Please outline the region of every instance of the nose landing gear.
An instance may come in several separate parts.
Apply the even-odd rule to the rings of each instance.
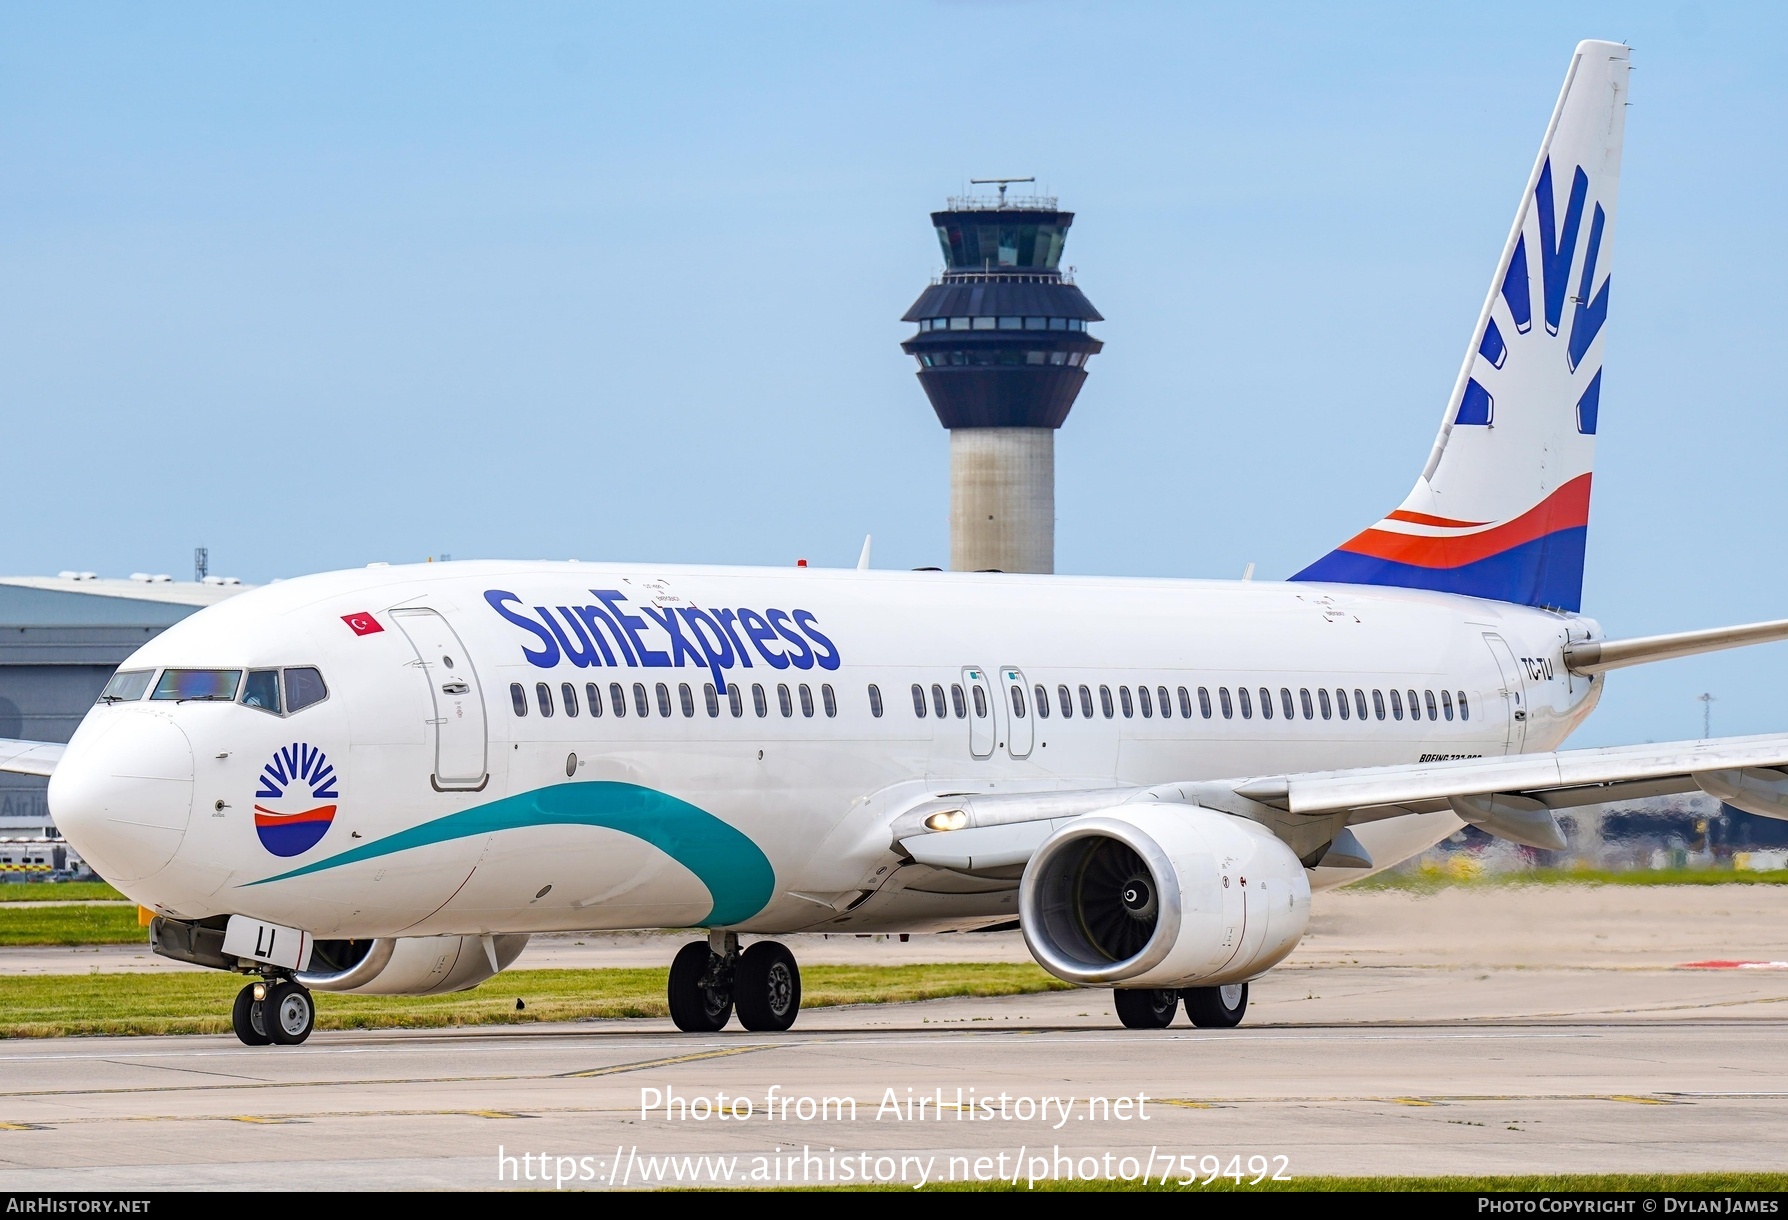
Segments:
[[[244,986],[235,999],[232,1010],[232,1028],[239,1040],[248,1046],[293,1045],[303,1043],[314,1029],[315,1004],[309,991],[291,979],[265,979]]]
[[[717,1032],[728,1024],[735,1011],[745,1029],[756,1032],[789,1030],[799,1013],[801,994],[800,970],[791,952],[777,941],[757,942],[741,954],[736,932],[713,933],[707,941],[686,943],[673,960],[668,983],[668,1002],[673,1023],[683,1032]]]

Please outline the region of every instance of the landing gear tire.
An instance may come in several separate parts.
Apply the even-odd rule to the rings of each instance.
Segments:
[[[712,1033],[723,1029],[731,1018],[734,1004],[732,982],[721,978],[725,960],[712,953],[706,941],[696,941],[684,945],[675,956],[670,970],[667,995],[671,1018],[680,1031],[695,1033]]]
[[[1230,1028],[1240,1024],[1246,1011],[1248,999],[1248,983],[1216,987],[1183,989],[1181,995],[1185,1003],[1188,1016],[1195,1026],[1213,1028]]]
[[[734,1000],[741,1025],[752,1032],[785,1031],[793,1025],[799,1012],[801,997],[800,973],[793,955],[785,946],[772,940],[752,944],[740,957],[734,989]]]
[[[294,1045],[302,1043],[311,1035],[315,1020],[315,1006],[310,992],[297,983],[287,980],[278,983],[269,988],[266,999],[262,1003],[262,1023],[273,1044]]]
[[[262,1003],[254,999],[255,987],[263,985],[251,983],[243,987],[235,999],[232,1011],[232,1029],[242,1043],[249,1046],[266,1046],[272,1041],[265,1028]]]
[[[1121,1022],[1127,1029],[1159,1029],[1168,1027],[1176,1016],[1180,1002],[1180,993],[1170,989],[1123,988],[1114,990],[1114,1003]]]

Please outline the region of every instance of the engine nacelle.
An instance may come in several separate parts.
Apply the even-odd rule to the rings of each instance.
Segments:
[[[312,956],[310,970],[294,974],[295,981],[312,990],[384,995],[431,995],[467,990],[509,966],[518,958],[530,939],[526,934],[488,936],[465,935],[317,941]]]
[[[1052,974],[1074,984],[1172,988],[1229,984],[1256,978],[1288,955],[1301,939],[1309,918],[1310,888],[1302,863],[1269,829],[1246,819],[1199,807],[1138,803],[1079,818],[1058,830],[1035,851],[1023,875],[1020,896],[1021,927],[1031,954]]]

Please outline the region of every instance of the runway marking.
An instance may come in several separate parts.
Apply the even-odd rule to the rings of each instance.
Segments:
[[[253,1124],[276,1125],[286,1125],[300,1123],[304,1120],[289,1116],[277,1116],[233,1115],[224,1117],[231,1121]]]
[[[1188,1109],[1213,1109],[1219,1108],[1215,1103],[1186,1099],[1156,1099],[1159,1104]]]
[[[1713,960],[1680,963],[1677,969],[1738,969],[1761,970],[1788,970],[1788,961]]]
[[[784,1044],[756,1044],[701,1052],[571,1072],[556,1073],[547,1078],[590,1078],[630,1072],[685,1063],[740,1055],[760,1051],[776,1049]]]
[[[1435,1101],[1409,1097],[1399,1097],[1392,1099],[1396,1104],[1417,1107],[1428,1107],[1443,1104]]]

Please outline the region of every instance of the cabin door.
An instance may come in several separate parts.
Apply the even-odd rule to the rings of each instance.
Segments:
[[[418,659],[412,662],[428,687],[429,731],[435,747],[432,782],[437,790],[481,790],[488,781],[486,711],[478,679],[466,649],[443,616],[430,608],[394,609],[390,615],[410,641]]]

